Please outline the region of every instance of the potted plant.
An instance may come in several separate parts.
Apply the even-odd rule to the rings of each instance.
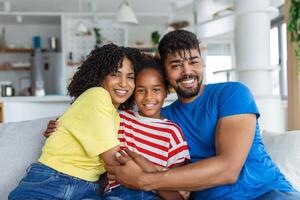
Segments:
[[[151,39],[153,46],[157,46],[159,42],[160,36],[159,32],[158,31],[154,31],[153,33],[152,31],[151,38]]]
[[[296,58],[297,62],[298,74],[300,73],[300,0],[290,0],[289,16],[288,21],[288,25],[287,29],[290,34],[291,43],[294,45],[295,45],[295,50]]]

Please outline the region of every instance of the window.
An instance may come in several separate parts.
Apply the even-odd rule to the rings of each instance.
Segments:
[[[225,82],[231,80],[231,72],[227,70],[233,69],[232,68],[232,61],[230,44],[226,43],[216,43],[214,44],[208,44],[207,47],[207,53],[205,57],[205,73],[206,83],[212,83]]]
[[[272,84],[273,88],[272,90],[273,94],[280,94],[282,99],[287,99],[288,94],[287,93],[287,56],[286,29],[286,25],[282,19],[273,24],[272,28],[270,31],[270,60],[272,67],[277,66],[278,66],[280,70],[277,70],[273,72],[272,77],[273,82]]]
[[[274,26],[270,31],[270,61],[271,65],[273,68],[277,68],[279,65],[279,42],[278,37],[279,39],[278,31],[278,27]],[[276,69],[272,72],[271,77],[272,75],[272,94],[277,95],[279,95],[280,88],[280,84],[279,73],[280,73],[278,69]]]
[[[279,7],[279,16],[271,21],[270,40],[270,59],[272,67],[276,66],[280,69],[276,71],[272,74],[273,84],[273,94],[280,94],[282,99],[287,99],[288,95],[287,82],[287,40],[286,25],[284,21],[284,6],[280,6],[282,7]]]

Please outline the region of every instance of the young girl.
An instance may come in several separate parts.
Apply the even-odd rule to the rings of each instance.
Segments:
[[[190,157],[187,144],[179,127],[178,126],[162,116],[160,112],[167,94],[168,88],[167,80],[165,78],[164,72],[159,60],[145,55],[142,60],[142,66],[136,76],[136,88],[134,94],[134,99],[138,110],[137,112],[130,110],[120,111],[120,128],[118,134],[121,148],[128,148],[129,150],[139,154],[146,158],[161,169],[167,169],[184,165],[186,161],[190,159]],[[111,180],[104,195],[104,199],[107,200],[121,199],[126,200],[138,199],[149,200],[160,199],[159,197],[172,200],[183,199],[183,197],[179,192],[173,191],[162,191],[150,192],[139,190],[135,190],[127,188]]]
[[[97,49],[93,50],[75,74],[68,88],[69,95],[76,98],[75,100],[67,111],[58,120],[60,125],[54,135],[48,138],[44,146],[38,163],[33,163],[28,170],[27,174],[10,194],[8,199],[100,199],[99,195],[96,193],[98,185],[97,182],[99,175],[105,172],[104,167],[104,162],[112,164],[118,162],[114,159],[114,155],[118,150],[119,141],[117,135],[119,124],[119,115],[117,111],[118,108],[130,108],[133,102],[130,98],[133,92],[135,85],[135,74],[138,64],[136,59],[140,57],[139,51],[135,49],[120,47],[113,44],[109,44]]]
[[[126,148],[141,155],[146,158],[161,169],[166,169],[183,165],[186,160],[190,158],[186,142],[179,127],[175,124],[164,118],[160,113],[161,108],[164,104],[164,100],[167,94],[168,86],[162,67],[159,60],[148,56],[143,56],[141,64],[143,65],[138,72],[136,78],[136,88],[134,94],[134,99],[139,112],[128,110],[120,111],[120,126],[118,134],[119,141],[121,142],[120,146],[122,149]],[[182,193],[171,191],[165,191],[149,192],[138,190],[133,190],[122,186],[114,181],[110,181],[106,189],[104,196],[105,200],[121,199],[125,200],[140,199],[146,200],[161,199],[159,198],[174,200],[183,198],[181,194],[188,196],[186,193]],[[58,125],[55,121],[50,121],[47,129],[44,135],[49,136]]]

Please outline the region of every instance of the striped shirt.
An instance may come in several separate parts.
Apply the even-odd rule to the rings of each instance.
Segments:
[[[182,163],[190,159],[188,147],[181,130],[179,126],[166,119],[157,119],[144,117],[140,116],[137,112],[127,110],[120,112],[120,127],[118,133],[118,138],[121,142],[120,145],[121,148],[127,148],[131,151],[135,152],[141,155],[146,158],[153,163],[158,166],[166,168],[171,168],[176,164]],[[107,190],[117,187],[119,184],[113,181],[110,181]]]

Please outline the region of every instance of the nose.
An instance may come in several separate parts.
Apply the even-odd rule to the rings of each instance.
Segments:
[[[189,63],[187,62],[183,62],[183,73],[186,74],[190,74],[192,71],[192,69]]]
[[[119,84],[121,87],[125,88],[127,85],[127,78],[125,77],[120,77]]]
[[[146,101],[147,100],[151,100],[153,97],[153,93],[150,91],[146,91],[145,96]]]

